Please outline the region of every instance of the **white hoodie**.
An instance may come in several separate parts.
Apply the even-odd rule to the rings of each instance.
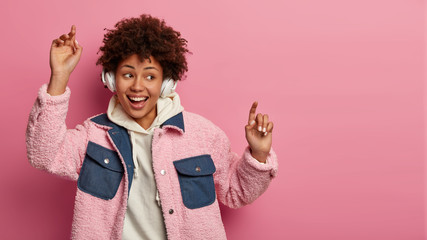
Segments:
[[[174,92],[165,98],[159,98],[157,102],[157,115],[152,124],[147,130],[143,128],[125,112],[117,99],[116,94],[112,97],[109,103],[107,114],[111,121],[127,129],[129,134],[133,150],[134,174],[133,180],[129,195],[123,230],[123,239],[167,239],[165,227],[159,198],[154,176],[152,165],[151,145],[154,129],[159,127],[163,123],[170,118],[183,111],[178,93]]]

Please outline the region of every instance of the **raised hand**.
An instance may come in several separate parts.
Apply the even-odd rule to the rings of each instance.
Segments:
[[[83,49],[78,43],[75,38],[76,34],[76,28],[73,24],[69,33],[61,35],[59,38],[53,40],[50,51],[50,59],[51,77],[47,91],[51,95],[59,95],[64,92],[68,82],[70,75],[76,66],[80,59],[81,54]]]
[[[267,114],[262,114],[260,113],[256,114],[256,109],[259,103],[254,102],[250,110],[249,115],[248,125],[245,126],[246,138],[251,149],[252,156],[260,162],[264,163],[266,160],[271,148],[272,142],[272,138],[273,122],[270,122]]]

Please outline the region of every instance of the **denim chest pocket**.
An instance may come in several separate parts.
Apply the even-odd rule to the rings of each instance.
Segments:
[[[115,196],[120,184],[122,178],[124,174],[124,169],[117,152],[106,148],[93,142],[89,142],[87,148],[86,155],[78,179],[78,188],[82,191],[102,199],[109,200]]]
[[[177,171],[183,202],[187,208],[192,209],[200,208],[212,204],[216,198],[215,188],[213,174],[216,170],[214,163],[210,155],[202,155],[175,161],[173,163]]]

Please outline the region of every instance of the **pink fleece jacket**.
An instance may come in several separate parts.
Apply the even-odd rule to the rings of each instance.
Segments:
[[[241,158],[230,150],[230,143],[223,131],[206,119],[193,113],[184,112],[175,119],[182,124],[167,123],[155,130],[152,145],[152,153],[153,169],[161,203],[168,239],[227,239],[221,217],[218,201],[231,208],[237,208],[252,202],[266,190],[271,180],[277,173],[278,164],[276,154],[271,151],[266,164],[261,164],[252,157],[248,147]],[[30,163],[37,168],[78,181],[75,203],[72,231],[72,239],[121,239],[129,189],[131,185],[131,166],[124,156],[128,154],[121,151],[113,139],[116,132],[107,132],[113,128],[90,118],[74,129],[67,129],[65,122],[70,94],[70,90],[59,96],[50,96],[46,91],[48,85],[44,85],[40,90],[30,115],[27,130],[27,152]]]

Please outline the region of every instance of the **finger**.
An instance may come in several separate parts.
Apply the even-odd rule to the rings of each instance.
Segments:
[[[83,48],[82,46],[78,44],[77,40],[75,40],[75,53],[80,59],[80,57],[82,53]]]
[[[74,40],[74,45],[77,51],[78,50],[80,49],[81,51],[82,47],[78,42],[77,40]]]
[[[257,130],[260,132],[262,132],[263,119],[263,115],[260,113],[258,113],[256,117],[257,126]]]
[[[61,35],[59,39],[62,39],[60,40],[64,41],[64,45],[69,46],[73,46],[74,48],[74,41],[72,37],[71,38],[69,34],[64,34],[62,35]]]
[[[60,43],[64,43],[64,41],[58,38],[52,41],[55,41],[53,42]]]
[[[274,126],[273,122],[269,122],[267,126],[267,131],[268,133],[272,133]]]
[[[68,40],[69,39],[69,35],[68,34],[64,34],[62,35],[58,38],[64,41]]]
[[[249,118],[248,123],[249,125],[253,125],[255,122],[256,110],[258,103],[256,100],[252,105],[249,113]]]
[[[75,36],[76,32],[76,27],[77,26],[73,25],[72,24],[71,29],[68,35],[69,35],[69,37],[73,38]]]
[[[69,34],[69,35],[71,38],[71,44],[73,45],[75,52],[77,49],[78,42],[76,40],[76,26],[74,25],[72,25],[71,30]]]
[[[263,126],[262,132],[265,133],[267,132],[267,125],[269,121],[269,117],[266,113],[263,117],[263,123],[262,128]]]
[[[267,126],[267,130],[264,134],[264,136],[265,136],[270,133],[271,135],[274,126],[273,122],[268,122]]]
[[[61,45],[65,42],[59,39],[56,39],[52,41],[52,44],[56,47],[63,46]]]

